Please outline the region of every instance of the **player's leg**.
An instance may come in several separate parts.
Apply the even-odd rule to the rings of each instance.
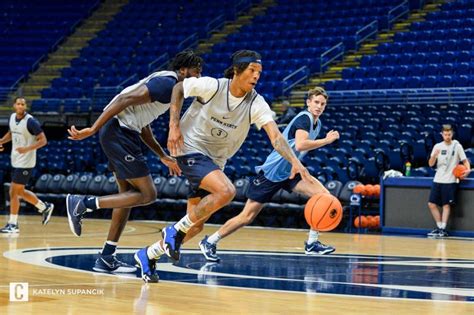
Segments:
[[[329,192],[320,181],[313,177],[314,183],[310,184],[302,181],[299,177],[292,180],[288,180],[288,188],[294,191],[309,197],[319,193],[329,193]],[[308,255],[322,255],[331,253],[335,251],[334,247],[324,244],[319,241],[319,231],[310,228],[307,242],[305,242],[305,253]]]
[[[102,208],[129,208],[135,206],[150,204],[156,200],[157,192],[151,177],[149,174],[142,177],[129,179],[125,179],[130,184],[130,188],[126,191],[111,195],[98,197],[94,196],[67,195],[66,202],[69,225],[74,235],[80,236],[82,232],[82,219],[86,211],[95,211]]]
[[[117,179],[126,180],[131,184],[128,190],[117,194],[102,197],[92,196],[68,195],[66,199],[66,205],[69,223],[71,230],[77,237],[82,233],[81,222],[83,216],[87,210],[94,211],[101,208],[129,208],[134,206],[150,204],[156,200],[156,190],[147,165],[141,149],[142,142],[138,133],[121,127],[116,119],[111,119],[101,129],[99,133],[99,138],[101,146],[109,161],[109,168],[115,175]]]
[[[217,243],[222,239],[233,233],[239,229],[245,226],[250,224],[260,212],[265,204],[249,199],[248,199],[244,208],[241,213],[225,222],[225,224],[217,231],[209,237],[207,235],[201,240],[199,244],[201,251],[205,257],[209,261],[219,261],[220,259],[217,253]]]
[[[96,272],[101,272],[132,273],[136,271],[136,267],[123,262],[118,259],[115,254],[118,242],[128,220],[131,208],[113,208],[112,217],[106,242],[104,244],[103,248],[98,257],[93,268]],[[125,180],[116,179],[119,193],[122,192],[126,192],[133,187]]]
[[[48,202],[44,202],[37,197],[34,193],[26,189],[23,189],[21,193],[21,198],[27,202],[35,206],[38,211],[38,212],[42,214],[42,224],[45,225],[48,223],[51,217],[52,213],[54,209],[54,204]]]
[[[142,279],[146,282],[158,282],[159,278],[155,267],[157,261],[165,252],[163,244],[163,240],[159,240],[153,244],[142,249],[137,252],[134,257],[141,270]],[[190,239],[201,231],[203,227],[204,221],[202,224],[196,225],[191,228],[186,236],[183,241],[183,243]],[[192,209],[200,202],[201,198],[199,196],[194,198],[189,198],[187,204],[187,214]]]
[[[438,205],[442,205],[442,196],[441,185],[437,183],[433,183],[431,189],[429,198],[428,207],[433,218],[436,224],[436,228],[427,234],[428,237],[433,238],[438,237],[443,227],[443,221],[442,223],[441,213]]]
[[[0,231],[2,233],[19,233],[18,217],[20,205],[20,195],[21,191],[25,186],[17,183],[11,182],[9,191],[10,205],[10,214],[9,219],[6,225]]]
[[[247,200],[245,207],[239,215],[229,220],[217,231],[209,237],[206,236],[200,243],[200,249],[207,260],[214,261],[220,260],[217,254],[217,244],[222,238],[227,236],[244,226],[250,224],[260,212],[264,204],[270,201],[273,196],[279,189],[283,187],[283,182],[273,182],[267,179],[263,173],[261,173],[251,179],[249,187],[246,194]]]
[[[457,184],[453,183],[454,184],[442,184],[442,201],[443,207],[442,205],[441,225],[440,232],[438,236],[441,237],[447,237],[448,235],[446,230],[451,211],[451,205],[455,204],[456,192],[457,188]]]
[[[186,234],[195,223],[206,220],[215,212],[231,202],[235,195],[235,188],[232,183],[217,165],[208,157],[200,154],[195,154],[176,158],[183,174],[187,177],[195,193],[200,189],[207,191],[209,194],[201,199],[197,205],[184,217],[175,224],[165,228],[162,232],[166,254],[173,260],[179,260],[179,250],[182,242]]]

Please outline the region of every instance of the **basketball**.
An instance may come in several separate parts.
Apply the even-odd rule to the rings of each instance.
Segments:
[[[466,169],[466,167],[464,165],[460,164],[458,165],[454,168],[452,174],[453,172],[453,174],[456,178],[460,178]]]
[[[375,193],[374,186],[370,184],[366,184],[368,185],[365,185],[365,192],[366,196],[370,197],[375,196]]]
[[[367,228],[368,226],[368,221],[366,217],[364,216],[359,216],[355,218],[353,223],[356,228]]]
[[[353,190],[353,193],[358,194],[364,195],[363,194],[365,193],[365,185],[359,184],[355,186]]]
[[[305,217],[307,222],[311,227],[313,229],[319,231],[330,231],[334,229],[338,226],[342,219],[342,206],[338,199],[331,195],[326,193],[319,193],[310,198],[307,202],[305,208]]]

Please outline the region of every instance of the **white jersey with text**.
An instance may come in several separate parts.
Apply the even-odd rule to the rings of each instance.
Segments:
[[[241,98],[237,98],[231,95],[229,88],[231,80],[227,79],[217,79],[204,77],[185,79],[183,84],[185,97],[193,96],[197,97],[181,119],[180,126],[184,139],[184,150],[182,155],[200,153],[211,158],[216,165],[223,169],[227,160],[237,152],[246,138],[253,122],[259,129],[265,124],[273,120],[273,112],[263,98],[254,89]]]
[[[440,152],[437,158],[437,168],[434,179],[434,183],[456,183],[456,178],[452,173],[454,169],[458,164],[466,159],[466,155],[462,146],[457,140],[453,140],[449,145],[444,142],[439,143],[434,146],[431,155],[432,157],[437,149]]]
[[[36,150],[32,150],[26,153],[22,154],[18,153],[16,149],[20,147],[25,147],[30,146],[36,142],[36,136],[31,134],[28,130],[27,125],[28,120],[34,118],[30,114],[26,114],[18,123],[16,120],[16,115],[15,113],[10,116],[9,127],[12,137],[11,165],[15,168],[31,168],[35,167],[36,163]]]

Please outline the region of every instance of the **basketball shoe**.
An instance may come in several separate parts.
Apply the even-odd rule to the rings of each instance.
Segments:
[[[331,253],[335,251],[335,248],[331,246],[323,244],[319,241],[317,241],[310,244],[309,245],[306,241],[305,244],[305,254],[310,255],[323,255]]]
[[[207,241],[208,239],[208,235],[207,235],[200,241],[199,246],[201,251],[205,258],[209,261],[216,262],[220,260],[220,257],[217,255],[216,250],[216,244],[212,244]]]
[[[133,266],[121,261],[117,258],[115,254],[109,255],[103,255],[99,252],[99,256],[96,260],[94,265],[93,270],[97,272],[108,273],[132,273],[136,272],[137,268]]]
[[[154,259],[149,259],[147,255],[147,251],[148,247],[145,247],[134,254],[134,258],[141,270],[141,276],[144,282],[149,283],[156,283],[159,281],[159,277],[156,271],[156,260]]]

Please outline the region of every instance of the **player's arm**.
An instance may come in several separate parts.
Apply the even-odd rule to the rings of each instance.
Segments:
[[[179,176],[181,175],[181,171],[175,159],[169,156],[168,156],[154,136],[150,124],[142,129],[140,136],[142,140],[155,154],[159,156],[162,163],[168,167],[170,171],[170,175],[174,175]]]
[[[429,166],[432,167],[436,164],[436,161],[438,156],[440,152],[440,150],[436,148],[434,148],[429,160],[428,161]]]
[[[167,147],[173,157],[179,155],[181,150],[184,145],[184,139],[180,130],[180,123],[181,111],[185,97],[196,97],[201,103],[205,103],[215,96],[219,88],[219,83],[217,79],[209,77],[190,77],[174,85],[171,97],[170,110],[170,116],[169,133]]]
[[[92,127],[86,128],[80,130],[76,129],[74,125],[68,130],[69,135],[69,139],[76,140],[81,140],[93,135],[108,121],[113,117],[123,111],[126,107],[133,106],[148,103],[150,102],[150,95],[147,86],[144,84],[128,92],[121,94],[114,98],[110,104],[106,108],[99,117],[94,123]]]
[[[0,140],[0,151],[3,151],[4,149],[3,144],[10,142],[12,139],[12,135],[10,129]]]
[[[172,156],[177,156],[184,144],[184,139],[180,130],[179,126],[181,110],[183,105],[184,99],[184,91],[183,82],[178,82],[173,88],[171,99],[170,108],[170,115],[169,132],[167,146]]]
[[[296,156],[284,137],[281,133],[275,121],[270,121],[262,126],[269,138],[274,149],[284,158],[292,164],[290,179],[294,178],[294,176],[298,173],[300,174],[303,180],[310,183],[314,183],[314,179],[307,170],[302,164]]]
[[[295,147],[297,151],[306,151],[313,150],[332,143],[340,137],[338,131],[331,130],[327,133],[325,138],[321,139],[313,140],[309,139],[309,134],[306,130],[302,129],[298,129],[295,134]]]

